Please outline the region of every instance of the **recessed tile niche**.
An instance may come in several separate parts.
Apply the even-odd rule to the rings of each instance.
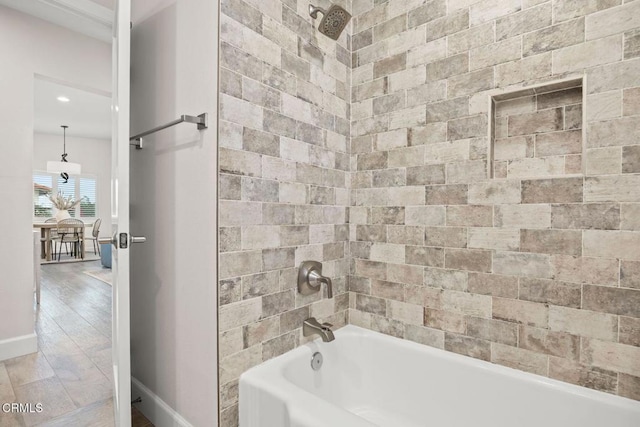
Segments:
[[[498,179],[540,178],[583,175],[583,149],[584,145],[583,122],[583,80],[580,78],[533,87],[496,95],[491,98],[491,122],[489,176]]]

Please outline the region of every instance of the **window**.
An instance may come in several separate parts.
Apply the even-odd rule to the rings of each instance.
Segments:
[[[53,184],[52,174],[38,173],[37,172],[33,174],[33,181],[34,185],[33,194],[34,216],[38,218],[48,218],[52,216],[53,212],[52,204],[48,197],[52,190]]]
[[[69,211],[71,217],[82,218],[97,218],[97,177],[93,175],[82,175],[71,177],[70,176],[66,184],[59,174],[54,174],[36,170],[33,174],[34,196],[33,194],[34,218],[50,218],[56,213],[48,196],[60,192],[66,197],[70,196],[75,199],[80,198],[82,199],[81,203],[73,209]]]
[[[97,200],[96,193],[97,192],[96,185],[96,180],[93,178],[81,177],[79,181],[79,193],[82,200],[79,207],[80,209],[80,217],[92,217],[92,218],[97,216],[96,211]]]

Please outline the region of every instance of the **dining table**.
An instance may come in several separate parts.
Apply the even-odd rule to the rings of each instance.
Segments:
[[[33,229],[39,229],[41,234],[41,257],[47,261],[52,261],[51,245],[47,244],[51,241],[51,231],[58,228],[58,224],[53,222],[45,223],[47,222],[33,222]],[[85,247],[84,242],[80,245],[81,251],[81,257],[84,258],[85,252]],[[88,227],[92,227],[94,223],[85,222],[85,229]]]

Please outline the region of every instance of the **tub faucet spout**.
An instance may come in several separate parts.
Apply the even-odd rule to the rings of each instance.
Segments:
[[[316,318],[311,317],[303,321],[303,334],[305,337],[314,335],[318,334],[322,338],[323,342],[329,342],[335,339],[333,332],[331,329],[332,325],[328,323],[319,323]]]

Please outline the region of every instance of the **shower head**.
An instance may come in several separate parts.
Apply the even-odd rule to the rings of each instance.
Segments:
[[[331,5],[329,9],[325,10],[321,8],[310,5],[309,10],[310,15],[313,19],[317,19],[318,12],[322,13],[323,17],[318,28],[321,33],[335,40],[337,40],[351,18],[351,15],[346,10],[339,6],[335,5]]]

